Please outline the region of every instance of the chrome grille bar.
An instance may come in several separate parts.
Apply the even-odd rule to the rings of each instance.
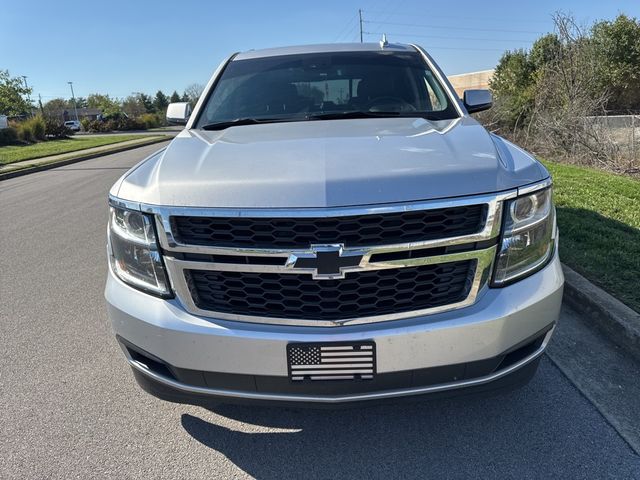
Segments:
[[[234,321],[284,325],[315,326],[332,327],[342,325],[352,325],[402,319],[453,310],[472,305],[482,288],[486,285],[496,252],[497,245],[485,249],[437,256],[377,263],[370,263],[363,267],[354,269],[351,271],[375,270],[444,263],[459,260],[475,259],[477,262],[468,296],[462,301],[441,306],[407,312],[336,320],[314,320],[294,318],[267,318],[256,316],[231,314],[199,309],[195,303],[185,277],[185,270],[197,269],[202,270],[209,270],[258,272],[274,272],[274,268],[279,273],[301,273],[294,270],[286,270],[279,266],[234,265],[184,261],[169,257],[165,257],[168,274],[177,296],[186,309],[193,314]]]
[[[363,207],[349,207],[317,209],[313,208],[301,209],[221,209],[142,206],[142,211],[155,214],[160,244],[164,251],[184,253],[255,256],[266,256],[287,257],[292,254],[302,255],[309,252],[309,249],[281,249],[234,247],[207,245],[190,245],[181,243],[172,235],[171,216],[238,217],[335,217],[361,215],[376,215],[388,213],[414,211],[480,204],[486,204],[488,208],[484,228],[475,234],[389,245],[378,245],[368,248],[380,253],[458,245],[484,241],[497,237],[500,228],[502,201],[516,196],[516,191],[499,194],[473,196],[456,199],[438,200],[414,203]]]

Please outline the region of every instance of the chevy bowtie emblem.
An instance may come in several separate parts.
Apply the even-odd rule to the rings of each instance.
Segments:
[[[314,279],[339,279],[344,278],[345,274],[344,269],[350,267],[355,267],[360,265],[363,255],[361,252],[353,252],[345,253],[343,244],[333,244],[331,245],[311,245],[311,253],[296,254],[290,256],[287,265],[291,268],[310,271]]]

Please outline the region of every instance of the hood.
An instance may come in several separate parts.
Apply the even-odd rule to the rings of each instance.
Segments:
[[[165,148],[131,171],[121,180],[116,195],[122,199],[151,204],[173,206],[233,208],[301,208],[351,206],[425,200],[497,192],[539,181],[548,176],[544,168],[528,154],[498,137],[491,135],[472,118],[464,117],[453,120],[429,121],[419,118],[382,118],[294,122],[232,127],[221,131],[184,130]]]

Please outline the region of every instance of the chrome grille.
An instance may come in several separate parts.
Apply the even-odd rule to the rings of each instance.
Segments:
[[[173,216],[171,220],[172,230],[177,241],[184,244],[258,248],[307,248],[315,244],[342,244],[348,247],[360,247],[404,243],[445,238],[476,233],[482,229],[486,215],[486,205],[476,204],[426,210],[329,217],[307,217],[303,218],[281,217],[244,217]]]
[[[177,298],[187,311],[200,316],[235,321],[308,326],[331,326],[387,321],[447,311],[472,305],[487,282],[495,256],[502,214],[502,201],[514,192],[499,195],[484,195],[459,199],[379,206],[317,209],[217,209],[143,206],[143,211],[155,214],[159,239],[168,273]],[[265,237],[255,237],[256,225],[267,225],[264,231],[285,224],[305,233],[292,239],[288,246],[281,242],[283,233],[270,233]],[[237,231],[225,239],[222,231],[212,237],[211,220],[215,218],[219,229],[227,225],[248,227],[239,245]],[[403,233],[402,221],[420,222],[420,218],[439,225],[433,233],[422,227]],[[340,236],[346,231],[356,231],[369,221],[375,229],[355,237]],[[443,228],[443,215],[452,221]],[[192,230],[199,224],[207,227],[201,231]],[[188,218],[180,228],[178,218]],[[331,235],[331,224],[335,227],[335,236]],[[301,229],[294,224],[308,226]],[[370,244],[374,237],[378,243]]]
[[[344,279],[332,280],[316,280],[307,274],[293,274],[190,270],[185,271],[190,291],[198,308],[217,312],[266,317],[341,321],[346,319],[405,312],[435,307],[460,302],[466,298],[471,287],[475,270],[475,261],[468,260],[456,262],[405,268],[374,270],[348,273]]]

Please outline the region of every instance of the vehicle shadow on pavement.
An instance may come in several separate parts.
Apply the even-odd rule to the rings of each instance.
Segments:
[[[212,413],[242,422],[238,430],[232,430],[189,414],[182,414],[182,427],[197,441],[223,454],[245,472],[257,478],[328,478],[397,477],[424,478],[435,474],[447,478],[514,478],[531,477],[598,478],[608,476],[634,478],[633,468],[640,468],[640,461],[627,445],[545,356],[537,374],[529,385],[519,390],[490,397],[466,397],[376,406],[357,409],[319,410],[230,406],[216,407]],[[587,437],[596,441],[583,442]],[[582,412],[579,419],[574,412]]]

